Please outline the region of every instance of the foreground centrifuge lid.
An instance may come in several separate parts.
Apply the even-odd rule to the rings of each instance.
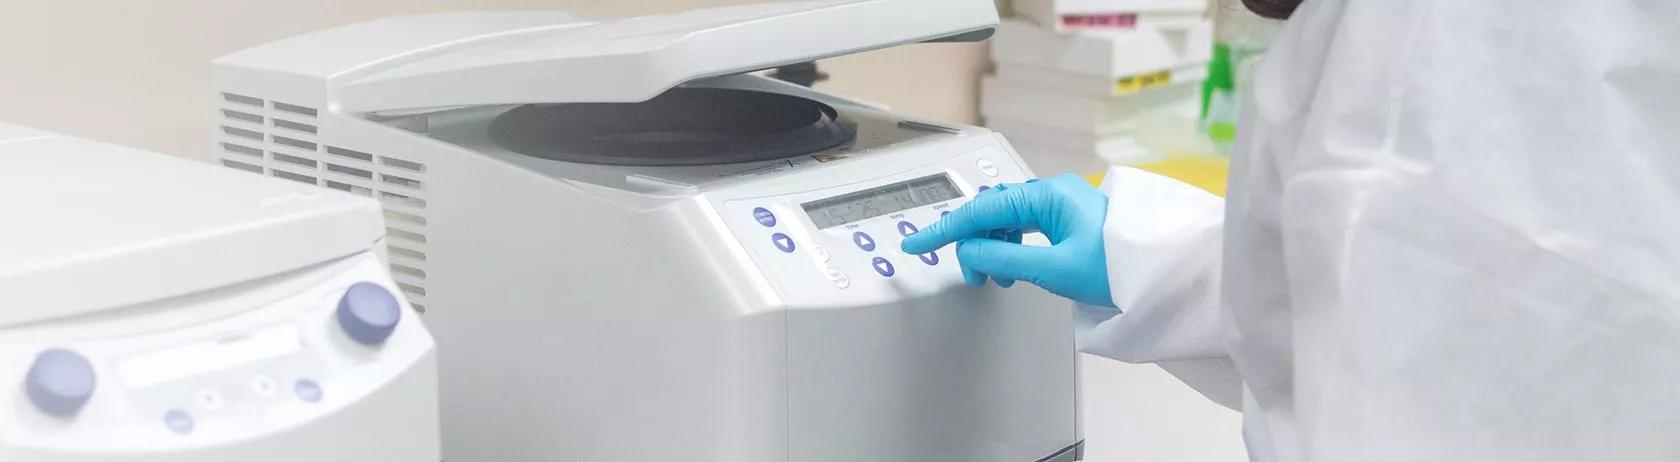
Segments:
[[[6,300],[0,308],[0,327],[60,318],[190,294],[290,271],[367,250],[384,234],[377,202],[318,187],[270,178],[135,149],[73,138],[0,123],[0,208],[7,215],[0,228],[0,292]]]
[[[812,153],[851,142],[855,136],[855,128],[838,120],[839,114],[830,105],[797,96],[760,91],[716,88],[677,88],[642,103],[529,104],[509,111],[496,118],[490,126],[492,139],[504,149],[540,158],[594,164],[648,166],[677,166],[710,165],[770,160]]]

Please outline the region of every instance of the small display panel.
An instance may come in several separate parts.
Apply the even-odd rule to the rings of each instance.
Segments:
[[[299,333],[293,327],[283,326],[218,341],[194,344],[146,354],[128,360],[118,365],[119,373],[131,388],[141,388],[235,367],[252,362],[289,355],[303,350]]]
[[[803,208],[818,228],[827,228],[863,220],[925,205],[941,202],[960,197],[960,191],[946,174],[937,174],[802,204]]]

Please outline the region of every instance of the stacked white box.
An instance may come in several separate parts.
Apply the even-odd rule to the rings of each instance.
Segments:
[[[1112,135],[1130,134],[1143,117],[1158,114],[1189,115],[1194,116],[1199,107],[1200,86],[1195,83],[1180,83],[1120,97],[1097,98],[1062,92],[1052,88],[1004,80],[994,77],[985,77],[982,81],[982,114],[986,115],[989,126],[996,122],[1003,122],[1028,125],[1096,138]],[[1080,143],[1069,146],[1090,145],[1079,138]]]
[[[1043,175],[1070,169],[1085,172],[1107,165],[1146,161],[1152,156],[1131,139],[1140,121],[1154,117],[1195,117],[1200,109],[1201,82],[1206,78],[1212,47],[1212,26],[1198,12],[1192,19],[1169,23],[1141,23],[1128,28],[1060,32],[1023,19],[1004,20],[991,46],[997,72],[983,80],[981,111],[988,126],[1008,136],[1028,162]],[[1135,8],[1142,13],[1166,5],[1204,7],[1205,1],[1084,1],[1016,0],[1018,13],[1026,3],[1046,11],[1084,11],[1067,5],[1099,11],[1095,5],[1105,4],[1112,8]]]
[[[1059,33],[1020,19],[1005,19],[1001,24],[991,44],[991,57],[1000,66],[1000,72],[1016,67],[1047,72],[1057,72],[1075,77],[1098,78],[1113,82],[1121,77],[1136,76],[1206,63],[1212,59],[1212,24],[1204,20],[1177,26],[1142,26],[1129,29],[1084,31]]]

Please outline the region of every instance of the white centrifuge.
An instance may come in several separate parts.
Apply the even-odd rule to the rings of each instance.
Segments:
[[[432,337],[402,301],[378,254],[383,232],[378,204],[363,198],[245,174],[151,153],[0,124],[0,208],[7,215],[0,237],[0,363],[0,461],[13,462],[364,462],[433,462],[439,460],[436,366]]]
[[[216,147],[230,167],[377,197],[385,204],[393,275],[411,302],[422,306],[440,345],[445,459],[457,461],[596,460],[774,462],[906,461],[1063,462],[1081,457],[1071,307],[1036,288],[966,288],[951,250],[915,256],[899,251],[900,240],[993,184],[1026,180],[1031,174],[1002,137],[983,128],[932,123],[747,73],[782,65],[912,43],[977,41],[989,37],[998,20],[991,2],[970,0],[856,0],[766,3],[603,22],[560,12],[463,12],[383,19],[294,37],[223,57],[214,63],[218,92]]]

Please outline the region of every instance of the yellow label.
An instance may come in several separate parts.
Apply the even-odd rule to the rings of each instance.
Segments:
[[[1131,93],[1147,89],[1159,87],[1167,85],[1171,82],[1171,73],[1170,69],[1142,74],[1123,77],[1117,80],[1116,85],[1116,92],[1122,94]]]

